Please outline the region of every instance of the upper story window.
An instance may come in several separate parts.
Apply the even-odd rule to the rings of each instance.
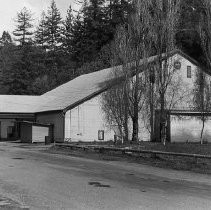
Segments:
[[[191,66],[187,66],[187,78],[191,78]]]

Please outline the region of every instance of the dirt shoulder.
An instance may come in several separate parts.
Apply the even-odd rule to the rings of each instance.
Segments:
[[[152,157],[150,154],[144,154],[140,155],[134,154],[124,154],[117,152],[109,152],[107,151],[102,153],[92,150],[71,149],[68,147],[63,147],[53,146],[49,148],[44,152],[59,154],[62,154],[70,156],[82,157],[84,158],[97,160],[110,161],[121,161],[132,162],[142,164],[149,165],[162,168],[167,168],[186,171],[190,171],[198,173],[207,174],[211,174],[211,160],[207,159],[183,157],[161,156],[157,155]],[[165,147],[165,150],[161,150],[159,151],[178,152],[185,152],[190,151],[187,153],[203,154],[210,155],[209,148],[204,147],[205,149],[200,148],[196,148],[196,145],[191,145],[188,150],[185,145],[182,150],[178,150],[178,145],[175,147],[169,145],[168,147]],[[158,147],[155,147],[150,149],[158,150]],[[161,149],[163,147],[160,145]],[[147,149],[146,147],[143,149]],[[200,145],[203,146],[205,145]],[[194,151],[193,149],[194,146]]]

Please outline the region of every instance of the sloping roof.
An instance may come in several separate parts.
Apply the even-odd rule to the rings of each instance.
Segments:
[[[3,113],[34,113],[37,107],[40,96],[32,96],[14,95],[0,95],[0,112]]]
[[[41,106],[39,108],[38,112],[57,110],[63,110],[68,107],[73,105],[78,102],[84,99],[100,92],[106,87],[106,83],[111,77],[112,68],[110,68],[99,71],[88,74],[82,75],[56,88],[42,95],[41,98],[48,98],[47,102]]]
[[[54,89],[40,96],[28,96],[6,95],[0,95],[0,112],[7,113],[34,113],[52,111],[65,111],[74,107],[95,96],[99,94],[108,88],[108,81],[112,80],[115,76],[112,76],[113,68],[108,68],[95,72],[87,74],[82,75]],[[196,61],[188,56],[184,53],[176,49],[167,55],[163,54],[163,57],[170,57],[175,54],[179,54],[187,59],[195,65],[199,65]],[[148,62],[153,62],[159,57],[153,56],[148,58]],[[122,66],[116,67],[117,71],[122,71]],[[140,65],[145,61],[141,60]]]

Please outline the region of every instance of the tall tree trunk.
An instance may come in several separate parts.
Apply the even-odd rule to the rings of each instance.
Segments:
[[[138,133],[139,121],[138,123],[139,115],[139,104],[138,97],[139,91],[138,93],[139,87],[139,73],[137,69],[136,71],[136,76],[135,87],[134,94],[133,99],[134,97],[133,110],[133,117],[132,115],[133,126],[132,141],[134,142],[138,142]]]
[[[150,92],[150,131],[151,129],[150,134],[150,141],[153,142],[154,140],[154,96],[153,98],[154,94],[153,96],[154,90],[154,85],[151,81]]]
[[[200,138],[200,144],[203,144],[203,135],[205,123],[205,119],[204,114],[203,112],[202,121],[202,126]]]
[[[128,123],[128,103],[127,88],[127,82],[126,80],[124,87],[124,103],[123,101],[124,105],[124,121],[123,125],[124,129],[124,142],[128,142],[129,138]]]
[[[124,128],[124,142],[128,142],[129,138],[128,124],[128,115],[129,114],[125,113],[124,120],[124,126],[123,124]]]
[[[138,116],[137,115],[135,116],[134,117],[132,120],[133,122],[133,126],[132,141],[134,142],[138,142]]]
[[[164,110],[165,97],[164,99],[165,95],[162,90],[162,93],[160,95],[160,103],[161,107],[160,112],[160,138],[161,142],[165,145],[166,141],[165,136],[165,108]]]

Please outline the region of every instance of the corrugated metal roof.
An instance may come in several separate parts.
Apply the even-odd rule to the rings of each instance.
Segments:
[[[84,101],[101,92],[106,88],[107,81],[111,80],[113,76],[113,68],[108,68],[95,72],[83,75],[80,76],[52,90],[40,96],[6,95],[0,95],[0,113],[33,113],[50,111],[63,110],[74,107],[74,105],[77,105]],[[185,57],[185,54],[177,50],[172,52],[167,56],[171,56],[177,53]],[[156,60],[158,56],[153,56],[148,58],[148,62],[152,62]],[[121,71],[122,67],[118,66],[116,71]],[[145,61],[141,60],[140,65]]]

